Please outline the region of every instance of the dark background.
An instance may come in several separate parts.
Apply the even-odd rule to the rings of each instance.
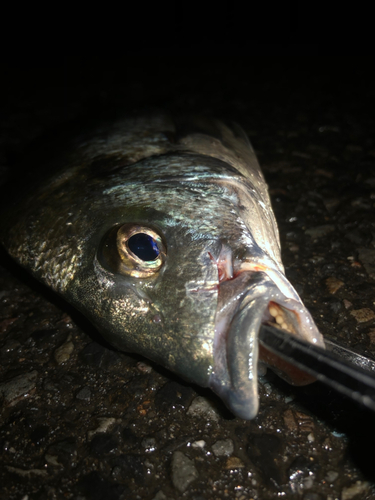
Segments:
[[[187,8],[175,13],[176,23],[159,25],[162,35],[151,35],[141,17],[124,20],[122,31],[114,28],[117,36],[127,33],[122,44],[104,48],[100,42],[106,38],[103,23],[77,47],[72,46],[71,31],[50,24],[48,33],[31,24],[36,36],[28,39],[21,24],[8,40],[9,53],[3,62],[0,159],[2,184],[24,170],[29,149],[77,124],[152,106],[178,112],[197,112],[238,121],[249,135],[267,179],[280,231],[287,276],[301,295],[323,334],[374,358],[375,354],[375,150],[373,58],[366,56],[366,44],[355,47],[333,32],[335,43],[305,44],[294,43],[307,28],[306,15],[289,7],[273,13],[273,23],[267,23],[267,10],[241,22],[241,15],[230,9],[220,16],[201,19],[188,29],[197,12]],[[0,432],[3,498],[55,499],[190,498],[276,498],[281,496],[317,500],[328,498],[374,498],[374,415],[317,384],[296,390],[270,373],[261,388],[261,408],[258,417],[249,423],[232,417],[212,393],[186,384],[158,366],[139,364],[140,359],[113,351],[76,312],[14,265],[3,252],[0,280],[0,338],[2,411]],[[198,476],[184,491],[174,471],[179,451],[198,470]],[[199,395],[216,405],[217,421],[206,411],[194,416],[188,410]],[[226,456],[215,456],[215,442],[230,439],[235,449]],[[246,45],[230,38],[237,24],[241,36],[247,37]],[[263,40],[276,40],[281,32],[290,43],[263,44]],[[129,33],[135,24],[139,35],[129,43]],[[94,435],[103,418],[108,426]],[[206,441],[203,450],[191,444],[201,440]],[[16,392],[14,381],[26,389]],[[78,19],[72,33],[80,32]],[[348,18],[342,27],[349,33]]]

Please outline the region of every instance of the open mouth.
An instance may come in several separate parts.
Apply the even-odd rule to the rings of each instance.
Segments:
[[[309,313],[293,288],[281,271],[271,268],[247,263],[246,268],[241,269],[234,278],[222,280],[219,286],[219,294],[215,325],[214,357],[215,367],[210,379],[210,388],[220,396],[235,415],[245,419],[253,419],[258,411],[258,359],[292,383],[299,383],[279,359],[264,349],[259,349],[258,337],[261,326],[266,323],[284,330],[308,342],[325,345]]]
[[[298,316],[294,312],[287,309],[283,308],[278,304],[276,302],[270,301],[267,311],[269,315],[269,317],[265,319],[264,324],[266,322],[295,335],[297,334],[294,323],[297,318],[298,321]]]

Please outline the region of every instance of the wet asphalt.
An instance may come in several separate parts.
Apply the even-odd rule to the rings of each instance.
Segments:
[[[60,499],[88,500],[257,499],[350,500],[375,498],[375,415],[318,383],[302,388],[291,387],[269,371],[260,384],[260,412],[252,422],[234,418],[211,391],[190,385],[147,360],[113,350],[81,315],[18,267],[2,251],[0,265],[0,498],[9,500]],[[106,60],[45,62],[27,67],[14,65],[9,71],[8,90],[2,104],[0,158],[0,173],[3,184],[25,159],[29,147],[55,130],[62,131],[75,122],[120,113],[139,107],[161,107],[176,112],[206,113],[239,122],[249,135],[268,182],[281,237],[285,270],[324,335],[369,357],[375,358],[375,162],[374,81],[369,61],[352,58],[311,60],[255,58],[251,66],[231,57],[202,60],[187,56],[174,63],[162,58],[149,58],[141,53],[125,61]]]

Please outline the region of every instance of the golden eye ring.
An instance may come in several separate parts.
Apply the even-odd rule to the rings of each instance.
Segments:
[[[138,278],[142,278],[151,276],[160,270],[165,260],[166,254],[166,246],[161,235],[152,228],[135,224],[128,223],[111,229],[105,236],[99,249],[98,256],[100,262],[106,267],[115,272],[126,275]]]

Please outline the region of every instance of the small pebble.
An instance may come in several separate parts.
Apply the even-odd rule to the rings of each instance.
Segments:
[[[283,417],[285,426],[292,432],[297,432],[298,430],[298,426],[292,410],[290,409],[289,409],[284,412]]]
[[[310,442],[314,442],[315,440],[314,434],[313,433],[309,433],[307,437],[307,440]]]
[[[152,452],[156,450],[156,439],[152,437],[147,437],[143,439],[141,443],[142,447],[146,450],[144,451],[149,453]]]
[[[362,499],[365,493],[369,488],[370,484],[366,481],[355,481],[357,482],[348,487],[344,487],[342,491],[341,498],[341,500],[350,500],[356,496],[360,494],[361,494]]]
[[[45,456],[46,463],[50,466],[61,467],[62,467],[62,463],[61,465],[58,461],[58,457],[55,455],[51,455],[47,453]]]
[[[90,401],[91,397],[91,392],[90,388],[86,386],[86,387],[83,388],[77,393],[76,398],[77,399],[84,401]]]
[[[323,225],[314,227],[306,230],[305,233],[306,234],[314,239],[318,239],[327,235],[335,230],[335,226],[327,224],[328,225]]]
[[[297,421],[298,427],[301,433],[306,433],[308,434],[315,430],[315,426],[314,421],[311,416],[308,415],[298,411],[296,411],[295,414]]]
[[[340,474],[336,471],[331,470],[327,472],[326,477],[326,478],[329,483],[333,483],[338,477],[339,475]]]
[[[232,456],[227,459],[225,467],[227,469],[235,469],[244,468],[245,466],[241,460],[237,457],[236,456]]]
[[[191,446],[196,449],[202,449],[206,446],[206,442],[203,440],[200,440],[193,442]]]
[[[39,476],[44,477],[48,476],[48,474],[47,470],[43,469],[29,469],[27,470],[14,467],[10,466],[6,466],[6,468],[9,472],[17,474],[22,477],[27,478],[32,478],[35,476]]]
[[[91,440],[94,435],[100,433],[105,433],[113,426],[117,419],[113,418],[109,417],[109,418],[105,417],[104,418],[100,418],[98,419],[99,423],[99,425],[95,430],[87,432],[88,440]]]
[[[233,454],[234,448],[233,442],[230,438],[225,440],[220,440],[215,443],[212,447],[213,453],[214,451],[215,456],[219,457],[220,456],[229,456]]]
[[[25,374],[20,375],[14,378],[9,381],[0,384],[0,394],[3,395],[5,404],[12,406],[14,405],[19,401],[29,396],[34,389],[35,389],[38,372],[35,370]]]
[[[372,320],[375,319],[375,313],[369,308],[361,308],[363,309],[354,310],[349,313],[356,319],[358,323],[364,323]]]
[[[196,479],[197,479],[199,475],[193,461],[187,457],[180,451],[174,451],[172,459],[172,481],[174,486],[182,493],[187,490],[188,486]]]
[[[263,388],[265,391],[266,395],[268,395],[272,394],[273,390],[273,388],[271,384],[267,382],[263,384]]]
[[[328,277],[325,282],[329,293],[334,294],[344,285],[344,282],[334,277]]]
[[[192,402],[186,414],[196,417],[204,417],[217,422],[219,421],[219,415],[217,411],[209,400],[201,396],[197,396]]]
[[[342,438],[346,436],[347,435],[343,432],[341,432],[334,430],[330,433],[335,437],[338,438]]]
[[[326,497],[314,492],[308,492],[303,496],[303,500],[330,500],[330,498],[332,498],[328,496]],[[304,482],[304,488],[305,486],[305,480]],[[333,497],[331,500],[334,500]]]
[[[167,497],[162,491],[161,489],[153,498],[152,500],[167,500]]]
[[[62,364],[68,361],[74,349],[74,345],[73,342],[69,341],[63,344],[55,351],[54,356],[55,360],[58,364]]]
[[[147,374],[151,373],[152,369],[152,368],[149,364],[145,363],[147,362],[139,361],[136,366],[139,372]]]

